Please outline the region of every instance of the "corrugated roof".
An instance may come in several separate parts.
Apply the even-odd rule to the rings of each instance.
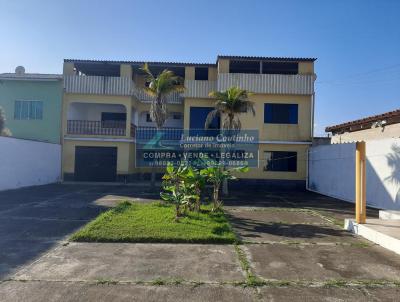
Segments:
[[[192,62],[188,63],[182,62],[174,62],[152,61],[129,61],[107,60],[96,60],[88,59],[90,60],[80,59],[64,59],[64,62],[83,63],[92,63],[113,64],[135,64],[142,65],[146,63],[150,64],[151,65],[159,65],[180,66],[216,66],[216,64],[212,63],[196,63]]]
[[[216,63],[207,63],[185,62],[159,61],[136,61],[114,60],[107,60],[85,59],[64,59],[64,62],[85,63],[92,63],[115,64],[142,64],[147,63],[153,65],[158,65],[181,66],[216,66]],[[316,58],[302,58],[280,57],[272,57],[250,56],[243,56],[221,55],[217,55],[217,61],[220,59],[226,59],[249,60],[259,60],[278,61],[293,62],[304,61],[308,61],[312,62],[316,60]]]
[[[355,131],[365,129],[365,127],[373,123],[378,121],[387,120],[387,124],[400,123],[400,109],[396,109],[398,110],[391,111],[381,114],[371,116],[364,118],[351,121],[331,126],[325,127],[325,132],[332,132],[334,133],[348,131]]]
[[[315,58],[305,58],[285,57],[273,57],[253,56],[241,56],[223,55],[218,55],[218,59],[228,59],[247,60],[259,60],[278,61],[296,62],[301,61],[309,61],[313,62],[317,59]]]
[[[20,74],[12,73],[4,73],[0,74],[0,79],[5,80],[60,80],[62,79],[62,75],[58,74],[49,74],[29,73]]]

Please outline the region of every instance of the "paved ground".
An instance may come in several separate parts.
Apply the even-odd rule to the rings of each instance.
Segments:
[[[233,227],[245,244],[240,245],[126,244],[70,243],[66,241],[67,236],[102,211],[107,209],[121,199],[147,201],[157,198],[157,193],[149,192],[145,187],[62,185],[51,185],[12,191],[0,192],[0,270],[3,281],[0,285],[0,301],[7,301],[161,301],[382,301],[398,301],[400,296],[400,257],[377,246],[343,231],[338,224],[343,222],[343,218],[353,216],[353,206],[324,196],[302,191],[283,192],[271,190],[264,192],[254,187],[250,192],[234,192],[225,202]],[[369,209],[369,216],[375,217],[377,212]]]

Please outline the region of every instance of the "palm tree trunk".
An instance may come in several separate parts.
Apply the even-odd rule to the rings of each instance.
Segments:
[[[228,184],[228,180],[226,179],[223,180],[222,189],[222,194],[226,196],[227,195],[229,194]],[[229,119],[228,134],[230,134],[233,129],[233,120],[234,116],[233,115],[229,115]]]
[[[228,184],[228,180],[226,179],[223,180],[222,191],[223,195],[228,195],[229,193]]]

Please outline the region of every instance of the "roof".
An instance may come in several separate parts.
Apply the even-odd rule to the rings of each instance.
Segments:
[[[176,66],[211,66],[215,67],[217,63],[207,63],[185,62],[158,61],[135,61],[113,60],[95,60],[91,59],[87,60],[83,59],[64,59],[64,62],[85,63],[113,64],[126,64],[143,65],[145,62],[151,65]],[[245,56],[217,55],[217,61],[220,59],[225,59],[248,60],[260,60],[277,61],[294,62],[305,61],[314,62],[317,58],[301,58],[279,57],[271,57],[249,56]]]
[[[304,61],[308,61],[313,62],[317,59],[315,58],[305,58],[285,57],[272,57],[252,56],[240,56],[222,55],[218,55],[218,60],[221,59],[228,59],[247,60],[258,60],[277,61],[293,62]]]
[[[391,124],[400,123],[400,109],[396,109],[398,110],[391,111],[381,114],[375,115],[360,119],[336,125],[326,127],[325,132],[339,133],[359,131],[364,129],[371,128],[372,124],[380,121],[385,120],[387,125]]]
[[[20,74],[12,73],[4,73],[0,74],[0,79],[3,80],[21,80],[50,81],[60,80],[62,79],[62,75],[58,74],[49,74],[29,73]]]
[[[142,65],[146,63],[147,63],[151,65],[176,66],[216,66],[216,64],[214,63],[198,63],[192,62],[188,63],[182,62],[174,62],[152,61],[129,61],[107,60],[96,60],[88,59],[90,60],[74,59],[64,59],[64,62],[83,63],[88,63],[109,64],[123,64]]]

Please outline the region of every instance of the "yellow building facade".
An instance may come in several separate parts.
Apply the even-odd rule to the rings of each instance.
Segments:
[[[150,68],[155,74],[167,68],[181,77],[185,87],[185,93],[170,95],[167,100],[168,118],[164,126],[166,131],[173,133],[180,129],[189,129],[205,123],[201,118],[207,110],[212,110],[215,101],[208,96],[211,91],[222,91],[234,86],[251,91],[250,99],[254,104],[256,114],[244,113],[240,115],[243,130],[258,130],[259,135],[258,150],[258,167],[251,168],[249,172],[239,176],[242,178],[268,180],[290,180],[305,181],[307,174],[307,153],[313,137],[314,93],[314,82],[316,78],[314,71],[314,59],[304,58],[283,58],[219,56],[215,64],[148,62]],[[63,144],[63,170],[64,180],[87,181],[108,181],[131,182],[141,178],[146,178],[153,168],[138,168],[135,161],[136,141],[139,131],[151,131],[156,128],[149,116],[149,110],[152,99],[144,91],[146,80],[140,69],[145,62],[73,60],[64,60],[64,83],[62,132]],[[162,169],[155,169],[161,173]]]

